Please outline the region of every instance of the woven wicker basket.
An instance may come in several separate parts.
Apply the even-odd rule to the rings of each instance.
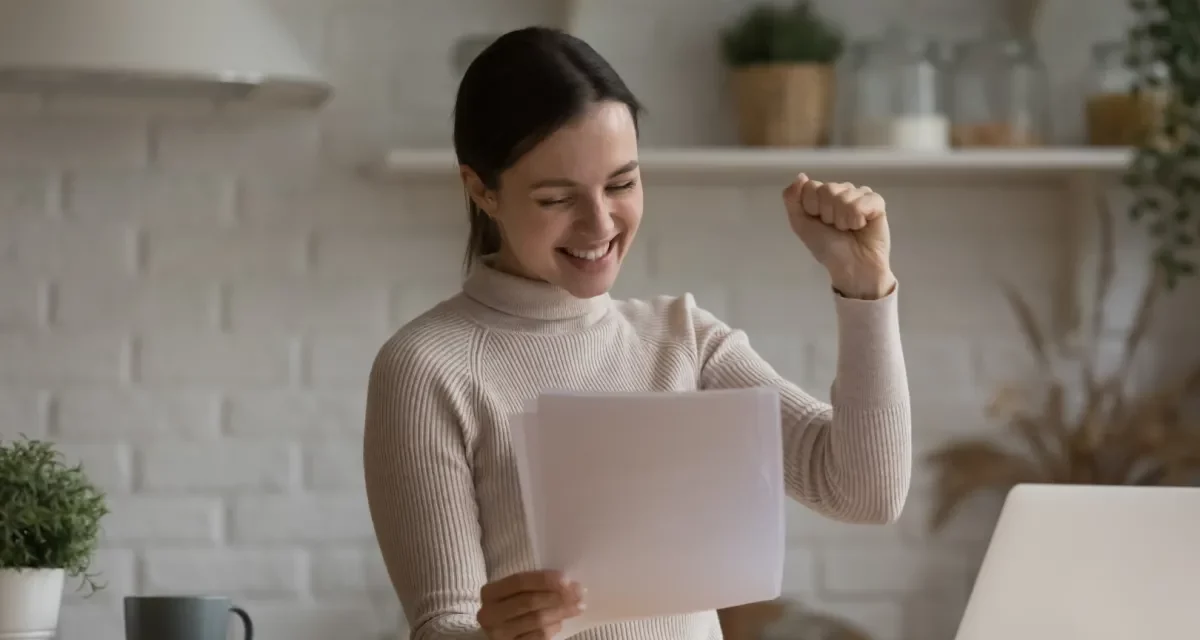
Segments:
[[[810,147],[823,146],[829,143],[831,115],[835,90],[834,67],[814,64],[769,64],[737,68],[732,71],[732,81],[738,120],[739,137],[743,145],[762,147]]]

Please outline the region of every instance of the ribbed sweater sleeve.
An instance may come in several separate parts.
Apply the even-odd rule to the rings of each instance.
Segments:
[[[899,328],[896,291],[875,302],[834,296],[838,325],[838,355],[836,375],[831,392],[831,404],[823,403],[780,376],[751,346],[745,332],[731,329],[709,314],[696,310],[696,332],[701,371],[701,386],[708,389],[771,386],[780,390],[786,486],[791,497],[836,520],[858,523],[888,523],[898,518],[906,500],[911,478],[911,414],[909,392]]]
[[[424,336],[403,333],[386,343],[375,359],[368,386],[363,458],[368,500],[375,532],[392,582],[405,611],[414,640],[484,639],[476,620],[480,590],[487,579],[473,480],[462,428],[471,420],[466,358],[460,367],[454,354],[466,351],[468,344],[451,345],[455,337],[468,342],[465,336]]]

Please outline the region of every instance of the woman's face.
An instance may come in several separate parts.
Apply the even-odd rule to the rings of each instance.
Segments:
[[[637,134],[629,107],[619,102],[595,103],[580,116],[548,137],[500,176],[498,191],[488,191],[467,171],[468,186],[476,204],[497,222],[503,239],[497,266],[508,272],[557,285],[579,298],[591,298],[610,290],[637,231],[643,212],[643,195],[638,166]]]

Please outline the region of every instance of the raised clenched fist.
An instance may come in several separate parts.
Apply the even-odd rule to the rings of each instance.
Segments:
[[[888,294],[895,283],[890,267],[890,237],[884,199],[868,187],[844,183],[831,183],[812,180],[804,174],[800,174],[782,193],[791,228],[829,273],[835,288],[845,296],[875,299]]]

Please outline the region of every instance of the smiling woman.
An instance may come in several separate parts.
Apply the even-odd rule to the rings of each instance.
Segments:
[[[839,362],[833,406],[822,403],[779,375],[752,349],[746,336],[698,307],[690,295],[619,301],[608,293],[636,236],[644,210],[638,151],[638,102],[610,66],[588,44],[561,31],[530,27],[504,34],[474,59],[462,78],[455,111],[454,144],[469,205],[471,228],[463,289],[398,330],[380,349],[370,374],[363,457],[370,514],[388,570],[416,640],[505,640],[551,638],[588,603],[582,586],[533,565],[508,421],[544,390],[665,392],[772,386],[780,391],[785,483],[791,497],[833,519],[885,524],[898,517],[908,490],[911,459],[909,398],[896,312],[896,284],[888,264],[889,238],[883,198],[868,188],[798,178],[784,190],[780,219],[829,271],[839,324]],[[715,640],[722,634],[715,611],[629,621],[587,629],[578,640]]]
[[[464,75],[456,101],[454,144],[470,199],[471,234],[466,267],[485,255],[496,254],[495,266],[507,272],[551,283],[587,299],[606,292],[615,280],[619,266],[635,236],[642,214],[642,194],[637,167],[638,117],[642,107],[615,72],[581,41],[552,31],[535,29],[513,32],[498,39],[471,63]]]

